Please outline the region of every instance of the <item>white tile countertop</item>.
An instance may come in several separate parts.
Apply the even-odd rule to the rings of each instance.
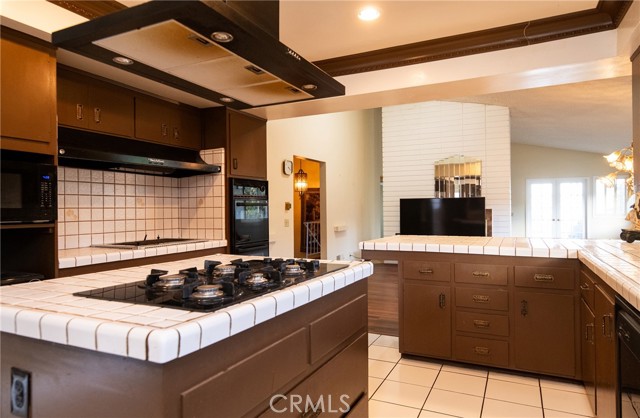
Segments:
[[[640,243],[629,243],[619,240],[589,240],[543,239],[508,237],[474,237],[398,235],[361,242],[358,247],[362,250],[428,252],[509,256],[558,258],[577,258],[593,271],[621,296],[636,308],[640,310]]]
[[[144,280],[152,267],[175,273],[186,266],[201,267],[206,259],[224,262],[239,258],[235,255],[219,254],[165,263],[120,269],[9,286],[0,287],[0,331],[27,337],[158,363],[164,363],[189,354],[247,329],[276,316],[306,304],[373,274],[373,264],[369,262],[330,261],[345,264],[347,268],[277,291],[209,313],[155,306],[94,299],[73,295],[73,293]]]
[[[168,254],[179,253],[223,247],[227,246],[227,240],[209,240],[195,243],[185,243],[173,245],[166,245],[141,249],[104,248],[100,247],[89,247],[61,250],[59,252],[59,269],[78,267],[88,265],[142,258],[146,257],[159,256]]]

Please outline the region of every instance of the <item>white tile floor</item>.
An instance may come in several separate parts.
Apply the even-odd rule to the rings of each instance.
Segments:
[[[472,418],[498,418],[558,418],[563,417],[576,418],[593,416],[584,387],[579,384],[542,377],[507,373],[483,368],[456,366],[434,362],[401,358],[398,348],[398,338],[384,335],[369,334],[369,418],[393,418],[449,418],[453,417]]]

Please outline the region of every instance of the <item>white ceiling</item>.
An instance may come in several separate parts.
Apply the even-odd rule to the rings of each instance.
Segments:
[[[595,8],[597,1],[559,0],[542,1],[512,0],[489,1],[481,0],[420,0],[406,1],[390,0],[354,1],[280,0],[280,40],[310,61],[314,61],[500,26],[582,10]],[[629,76],[619,77],[613,70],[611,78],[599,77],[599,80],[468,97],[453,88],[450,94],[440,92],[438,100],[453,100],[510,106],[512,118],[512,141],[516,142],[604,153],[629,144],[631,140],[631,82]],[[0,9],[3,15],[48,33],[85,20],[44,0],[0,0]],[[206,102],[163,86],[106,66],[91,64],[79,59],[78,64],[93,72],[168,98],[204,107]],[[353,109],[383,106],[384,102],[355,103],[354,99],[346,97],[341,106],[333,106],[337,101],[330,100],[313,106],[314,111],[323,113],[340,110],[349,110],[349,103],[354,103]],[[380,20],[373,22],[359,22],[356,17],[359,8],[365,5],[376,5],[381,11]],[[295,116],[303,113],[289,110],[279,117]],[[139,0],[120,0],[129,6],[144,2]],[[74,62],[74,58],[61,53],[61,61]],[[407,102],[415,101],[415,95],[407,94]],[[263,116],[271,117],[271,113],[267,112]]]

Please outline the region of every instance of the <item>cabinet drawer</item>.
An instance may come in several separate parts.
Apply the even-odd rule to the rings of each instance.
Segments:
[[[500,336],[509,336],[509,318],[503,315],[469,312],[464,312],[458,311],[456,314],[456,331],[479,333]]]
[[[516,286],[541,288],[562,289],[574,289],[575,283],[574,268],[541,267],[525,266],[515,266],[515,282]]]
[[[459,287],[455,289],[456,301],[456,307],[464,307],[504,311],[508,310],[509,304],[509,294],[507,290],[501,289],[489,289],[473,288]]]
[[[507,285],[508,281],[508,266],[496,265],[474,264],[456,263],[454,270],[454,278],[455,282],[477,284],[484,284]]]
[[[459,336],[455,340],[455,355],[457,360],[469,361],[474,363],[485,364],[503,367],[507,367],[509,363],[509,345],[507,341],[485,339]]]
[[[403,264],[403,277],[407,279],[412,279],[445,282],[450,282],[451,272],[451,264],[447,262],[437,262],[415,261],[405,261]]]
[[[580,271],[580,289],[581,297],[593,312],[595,304],[595,284],[594,280],[589,277],[584,271]]]

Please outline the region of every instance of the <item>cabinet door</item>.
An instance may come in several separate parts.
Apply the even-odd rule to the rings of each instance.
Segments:
[[[515,365],[517,369],[570,377],[576,377],[575,356],[575,313],[574,296],[570,294],[544,293],[517,291],[515,295],[515,333],[514,337],[515,351]]]
[[[88,94],[88,84],[80,77],[66,71],[59,71],[58,75],[57,88],[58,123],[60,125],[77,128],[88,129],[88,123],[90,111],[90,106],[87,100]]]
[[[172,143],[171,135],[173,135],[172,127],[174,119],[174,114],[170,103],[149,97],[143,96],[136,96],[135,101],[135,138],[168,144]]]
[[[197,111],[188,108],[178,107],[177,110],[177,126],[172,127],[173,130],[171,139],[173,143],[171,145],[199,150],[202,149],[202,132],[201,117]]]
[[[615,316],[615,305],[614,301],[601,287],[596,285],[595,298],[595,325],[596,363],[596,395],[597,417],[616,417],[616,386],[617,380],[616,357],[616,343],[617,335],[614,328]]]
[[[262,179],[266,179],[267,174],[266,165],[266,125],[264,121],[234,112],[228,112],[229,160],[230,166],[229,173],[233,176]]]
[[[87,113],[88,129],[105,133],[128,137],[133,137],[134,131],[134,106],[133,95],[126,90],[117,86],[107,83],[95,80],[90,80],[88,88],[89,97],[87,101],[89,108],[85,110]]]
[[[0,41],[1,107],[0,133],[2,137],[2,149],[52,154],[57,153],[56,144],[57,131],[56,118],[56,63],[54,51],[39,43],[23,37],[11,30],[3,27]]]
[[[451,315],[451,292],[449,286],[427,285],[419,283],[417,284],[405,281],[403,287],[402,319],[400,333],[400,349],[404,353],[446,358],[451,358],[451,334],[452,330]]]
[[[596,411],[596,390],[595,386],[596,378],[596,358],[595,335],[595,317],[585,300],[581,300],[581,346],[582,376],[584,385],[593,411]]]

